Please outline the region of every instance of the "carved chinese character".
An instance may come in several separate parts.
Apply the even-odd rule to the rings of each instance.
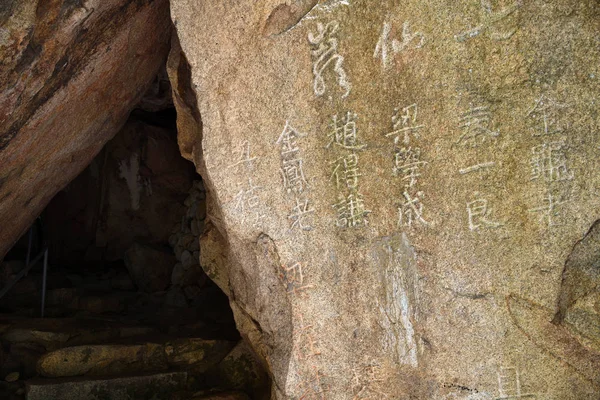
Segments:
[[[348,111],[347,113],[340,118],[336,115],[333,116],[331,127],[332,128],[328,134],[329,143],[325,146],[328,148],[333,144],[342,148],[350,150],[360,150],[365,148],[367,144],[359,144],[357,134],[357,128],[356,123],[357,115]]]
[[[536,394],[530,394],[522,393],[520,378],[520,373],[518,369],[514,367],[507,367],[505,368],[500,368],[497,373],[499,397],[496,399],[520,399],[524,398],[531,399],[536,399]]]
[[[286,159],[282,160],[282,167],[280,171],[284,184],[284,188],[288,193],[293,192],[297,194],[301,194],[308,184],[304,175],[303,168],[303,160],[300,158],[296,158],[292,159]]]
[[[240,156],[236,157],[237,161],[236,163],[230,166],[230,168],[243,164],[245,164],[247,168],[251,168],[254,161],[257,160],[257,157],[250,157],[250,144],[248,140],[243,140],[239,147],[239,155]]]
[[[310,219],[314,215],[315,210],[309,207],[309,203],[307,199],[303,200],[296,198],[296,206],[293,208],[292,213],[288,218],[291,220],[291,225],[290,229],[299,228],[306,231],[312,230],[312,225]]]
[[[397,108],[394,110],[394,114],[392,118],[393,131],[384,135],[387,137],[394,137],[394,143],[398,144],[401,136],[403,139],[403,143],[407,145],[409,144],[412,136],[419,138],[419,130],[425,126],[423,125],[418,125],[417,122],[418,108],[416,104],[413,104],[402,108]]]
[[[543,224],[548,227],[558,226],[563,224],[557,222],[556,220],[560,215],[558,208],[560,206],[568,201],[564,199],[564,197],[554,195],[549,190],[544,197],[542,205],[531,209],[528,211],[530,212],[539,214],[539,221]]]
[[[321,96],[325,94],[326,88],[325,80],[323,74],[330,65],[333,69],[333,71],[337,76],[337,80],[340,87],[345,90],[342,98],[346,97],[350,94],[351,86],[343,66],[344,57],[338,54],[338,41],[335,35],[339,29],[339,25],[337,21],[333,21],[324,26],[321,22],[317,24],[317,34],[309,33],[308,38],[312,48],[313,64],[314,86],[313,84],[314,91],[317,96]]]
[[[383,67],[389,67],[391,60],[389,56],[391,50],[395,55],[407,49],[418,49],[422,48],[425,42],[425,38],[423,32],[418,32],[412,33],[410,29],[409,22],[405,21],[402,26],[401,41],[394,39],[390,40],[390,35],[392,28],[392,24],[386,21],[383,26],[382,33],[376,46],[373,56],[375,58],[381,57]]]
[[[353,192],[346,196],[341,194],[339,203],[333,205],[337,212],[337,226],[342,228],[351,227],[355,227],[367,224],[367,216],[372,211],[365,209],[364,201],[361,194]]]
[[[539,145],[532,148],[532,156],[530,161],[531,169],[531,180],[543,179],[547,182],[563,181],[568,180],[572,180],[574,176],[567,166],[567,161],[565,153],[566,147],[564,141],[556,141]]]
[[[459,42],[464,42],[483,33],[487,33],[490,39],[497,41],[508,40],[514,35],[517,30],[516,12],[521,5],[521,0],[516,0],[510,5],[496,12],[492,6],[492,0],[481,0],[481,23],[477,26],[455,36],[455,40]],[[510,22],[510,17],[515,14],[515,20]]]
[[[542,136],[563,133],[563,127],[560,126],[558,112],[559,110],[569,107],[565,104],[559,103],[543,94],[535,103],[534,107],[526,113],[526,116],[535,120],[538,125],[532,136]]]
[[[302,265],[300,262],[296,262],[288,266],[281,265],[281,272],[280,276],[285,286],[288,293],[294,294],[301,294],[314,286],[309,285],[304,282],[305,278]]]
[[[421,201],[424,195],[423,192],[417,192],[415,197],[413,197],[406,191],[404,191],[403,196],[404,197],[398,210],[399,215],[398,226],[412,227],[413,223],[417,223],[426,226],[431,225],[423,217],[423,205]]]
[[[402,180],[406,182],[405,187],[412,187],[417,183],[417,179],[420,175],[420,169],[428,163],[420,160],[421,153],[420,148],[404,147],[396,149],[393,174],[397,176],[402,176]]]
[[[353,190],[358,188],[358,179],[361,174],[359,173],[358,160],[358,154],[352,153],[333,162],[333,170],[331,178],[335,180],[337,189],[343,186],[349,189]]]
[[[316,334],[314,331],[313,325],[306,325],[302,314],[298,313],[295,317],[298,323],[295,327],[295,331],[297,334],[295,344],[295,351],[296,357],[300,360],[304,360],[321,355],[321,352],[318,348],[318,342],[316,339]]]
[[[253,217],[253,225],[257,225],[264,216],[260,212],[260,199],[258,195],[258,191],[263,188],[253,184],[251,178],[248,179],[248,188],[240,190],[234,199],[235,204],[233,209],[242,215],[242,222],[246,221],[247,216]]]
[[[296,142],[298,138],[306,136],[306,134],[301,133],[290,125],[287,120],[285,126],[276,143],[281,146],[281,154],[284,158],[289,156],[293,156],[299,149]]]
[[[326,385],[324,385],[322,381],[323,375],[316,367],[313,367],[311,374],[307,378],[303,379],[299,386],[300,394],[299,399],[306,400],[326,400],[325,394],[328,390]]]
[[[352,386],[353,400],[377,400],[383,398],[389,398],[389,396],[382,391],[379,387],[384,380],[382,378],[381,368],[377,363],[373,362],[368,365],[360,368],[354,367],[353,370]]]
[[[483,143],[487,140],[495,138],[499,136],[499,132],[491,130],[491,114],[488,106],[478,106],[474,107],[471,103],[470,109],[461,115],[459,126],[462,132],[456,144],[465,146],[466,147],[476,147]]]
[[[489,220],[492,209],[488,207],[488,199],[479,199],[475,200],[467,203],[467,208],[469,228],[472,231],[478,230],[481,228],[496,228],[501,226],[503,224]]]

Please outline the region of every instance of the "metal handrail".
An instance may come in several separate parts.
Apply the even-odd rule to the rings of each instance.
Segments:
[[[33,229],[31,229],[29,235],[29,240],[25,268],[22,270],[9,282],[5,286],[0,292],[0,299],[2,299],[18,281],[28,274],[28,273],[37,262],[43,257],[43,273],[42,288],[41,311],[41,317],[44,317],[47,278],[48,256],[48,247],[43,248],[43,249],[30,263],[31,251],[32,247]]]

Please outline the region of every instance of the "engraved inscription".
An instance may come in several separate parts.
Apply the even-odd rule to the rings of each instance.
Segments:
[[[496,228],[502,226],[501,223],[492,221],[490,214],[492,213],[492,209],[488,207],[488,200],[483,198],[478,198],[475,200],[467,203],[467,208],[469,229],[473,232],[482,228]]]
[[[481,34],[486,33],[490,39],[497,41],[508,40],[515,34],[518,28],[517,12],[521,5],[521,0],[517,0],[508,6],[498,10],[492,3],[494,0],[481,0],[481,20],[480,24],[459,34],[455,35],[455,40],[459,42],[465,42]]]
[[[313,325],[308,325],[304,322],[304,318],[302,314],[297,314],[297,320],[299,321],[297,329],[298,334],[296,338],[295,354],[298,360],[304,361],[322,354],[318,348],[318,342],[316,338],[316,334],[314,331]]]
[[[309,231],[313,229],[312,220],[315,210],[310,205],[310,200],[306,192],[309,186],[304,173],[304,161],[301,155],[301,150],[298,144],[299,139],[306,136],[290,125],[287,120],[285,126],[276,143],[280,148],[281,165],[280,172],[285,192],[289,195],[294,197],[294,205],[288,218],[290,222],[290,230],[299,229],[305,231]]]
[[[245,140],[240,143],[238,153],[240,155],[236,156],[237,162],[229,166],[230,169],[239,165],[245,165],[249,169],[253,167],[252,163],[256,161],[258,157],[251,157],[250,152],[250,145],[249,141]]]
[[[534,129],[533,136],[540,136],[558,134],[563,132],[566,127],[562,126],[559,120],[559,111],[568,107],[567,104],[560,103],[553,99],[543,94],[535,101],[535,105],[529,110],[526,116],[534,121],[536,125]]]
[[[363,150],[368,146],[359,140],[357,125],[357,115],[349,111],[340,116],[335,114],[332,119],[331,128],[327,135],[327,143],[325,148],[337,154],[334,161],[330,162],[331,170],[330,180],[334,183],[337,191],[337,201],[332,206],[336,213],[336,226],[341,228],[356,227],[368,224],[367,216],[372,212],[367,209],[362,195],[359,190],[359,179],[362,175],[360,172],[358,152]]]
[[[234,210],[241,216],[242,222],[246,222],[249,217],[254,227],[257,226],[264,217],[260,209],[260,199],[258,194],[262,189],[262,187],[256,185],[252,182],[252,178],[248,178],[248,187],[240,190],[234,199]]]
[[[405,183],[405,187],[413,187],[417,183],[417,179],[420,175],[420,169],[429,163],[421,160],[421,152],[420,148],[404,147],[396,148],[394,159],[395,163],[393,170],[393,176],[400,176]]]
[[[328,386],[323,383],[323,374],[314,366],[311,371],[304,376],[298,387],[300,394],[299,399],[306,400],[326,400],[325,394],[328,390]]]
[[[483,170],[494,166],[497,164],[494,162],[484,162],[479,164],[478,164],[464,168],[459,169],[459,173],[462,175],[466,174]]]
[[[498,389],[499,395],[494,400],[525,399],[535,399],[538,397],[534,394],[522,393],[520,375],[520,373],[518,369],[514,367],[502,367],[497,371]]]
[[[333,166],[333,171],[331,177],[335,182],[338,189],[342,187],[353,190],[358,188],[358,178],[362,175],[359,173],[358,160],[358,154],[354,153],[349,154],[349,155],[342,157],[331,163]]]
[[[423,216],[423,205],[422,200],[424,193],[418,189],[418,180],[424,167],[428,165],[428,161],[422,160],[421,148],[412,145],[420,139],[420,131],[426,127],[418,122],[418,104],[412,104],[407,106],[395,108],[392,118],[392,131],[385,134],[385,137],[393,138],[394,152],[392,175],[401,179],[403,190],[399,204],[397,226],[410,228],[414,225],[430,226]]]
[[[362,195],[356,192],[352,192],[346,196],[344,195],[340,195],[339,202],[331,206],[336,210],[337,216],[336,225],[341,228],[352,227],[357,227],[367,223],[367,216],[372,212],[366,209]]]
[[[413,104],[405,107],[395,109],[392,121],[393,130],[385,135],[387,137],[394,137],[394,144],[398,144],[401,137],[404,144],[409,144],[412,138],[419,139],[419,130],[425,126],[417,124],[418,108],[417,104]]]
[[[475,106],[471,104],[469,109],[461,115],[459,126],[461,130],[461,134],[456,144],[466,147],[476,147],[483,143],[487,140],[495,138],[499,136],[499,132],[491,129],[491,114],[488,106]]]
[[[568,107],[568,104],[560,103],[543,93],[535,102],[532,108],[526,113],[526,117],[533,122],[532,136],[540,141],[532,147],[529,160],[530,174],[530,180],[543,187],[542,202],[537,201],[533,207],[529,209],[529,212],[538,216],[538,220],[542,226],[549,228],[562,225],[566,218],[562,216],[563,205],[570,200],[569,182],[575,178],[575,172],[568,166],[568,153],[569,147],[566,141],[568,125],[560,121],[561,111]]]
[[[543,143],[532,148],[532,154],[530,162],[531,166],[531,180],[541,179],[547,182],[552,182],[568,180],[572,180],[574,176],[567,166],[567,160],[565,154],[566,147],[564,141],[557,141],[555,142]]]
[[[561,216],[559,207],[568,201],[565,196],[558,196],[549,191],[545,195],[540,205],[529,210],[532,213],[538,214],[540,223],[550,228],[550,227],[564,225],[558,221]]]
[[[410,228],[415,224],[427,226],[431,225],[423,217],[423,205],[421,200],[424,196],[423,192],[418,191],[413,198],[406,190],[403,194],[404,197],[398,210],[399,217],[397,225]]]
[[[425,35],[421,32],[411,32],[409,21],[405,21],[402,26],[402,31],[400,40],[394,38],[390,38],[392,29],[392,24],[389,22],[384,22],[381,35],[377,43],[373,56],[375,58],[381,58],[382,66],[387,69],[391,64],[391,59],[390,54],[396,55],[401,52],[410,49],[419,49],[423,47],[425,43]]]
[[[302,200],[296,197],[296,206],[293,208],[292,213],[288,218],[291,220],[291,229],[299,228],[305,231],[312,230],[312,218],[315,211],[309,205],[309,200],[307,199]]]
[[[322,96],[325,94],[327,87],[325,80],[324,74],[328,69],[332,69],[337,78],[338,85],[345,91],[341,98],[347,97],[351,91],[351,84],[343,67],[344,57],[338,53],[338,40],[336,36],[339,29],[339,24],[336,20],[324,25],[318,22],[316,34],[311,32],[308,35],[308,40],[311,46],[311,52],[313,60],[313,65],[312,70],[314,77],[313,87],[315,95]]]
[[[366,365],[360,367],[353,367],[353,374],[351,390],[354,396],[352,400],[377,400],[383,398],[389,398],[388,394],[385,394],[382,388],[384,384],[380,365],[374,361]]]
[[[361,150],[367,147],[366,144],[361,144],[358,142],[356,121],[358,116],[354,113],[349,111],[340,118],[337,114],[332,117],[331,129],[328,133],[328,143],[325,148],[329,148],[333,145],[349,150]]]

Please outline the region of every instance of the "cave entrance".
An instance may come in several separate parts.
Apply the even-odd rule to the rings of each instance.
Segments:
[[[164,72],[159,74],[152,88],[132,113],[124,127],[103,149],[85,170],[65,188],[56,195],[30,229],[6,256],[0,268],[0,288],[25,268],[26,254],[31,243],[32,257],[47,247],[49,256],[43,312],[45,318],[40,318],[43,287],[42,262],[38,264],[0,300],[0,378],[5,378],[0,387],[0,397],[10,399],[192,399],[211,398],[236,399],[259,398],[265,390],[265,376],[237,331],[227,296],[205,274],[200,264],[200,242],[206,218],[206,194],[202,179],[192,163],[182,158],[177,143],[176,113],[171,100],[168,80]],[[205,397],[215,391],[232,397]]]

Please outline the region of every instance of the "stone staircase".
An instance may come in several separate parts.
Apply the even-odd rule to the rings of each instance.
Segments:
[[[198,329],[193,336],[164,333],[165,327],[150,326],[96,319],[76,318],[15,318],[11,316],[0,316],[0,339],[2,343],[0,354],[0,371],[7,381],[0,383],[0,399],[52,400],[68,399],[87,400],[136,400],[241,399],[260,398],[257,394],[265,384],[265,378],[245,344],[241,341],[206,339]]]
[[[268,398],[268,380],[249,349],[240,339],[226,298],[212,282],[207,282],[195,299],[176,298],[169,291],[150,293],[138,291],[124,268],[95,274],[88,268],[86,276],[55,270],[49,274],[45,314],[48,318],[38,318],[40,311],[41,276],[34,271],[22,280],[0,302],[0,400],[163,400]]]

